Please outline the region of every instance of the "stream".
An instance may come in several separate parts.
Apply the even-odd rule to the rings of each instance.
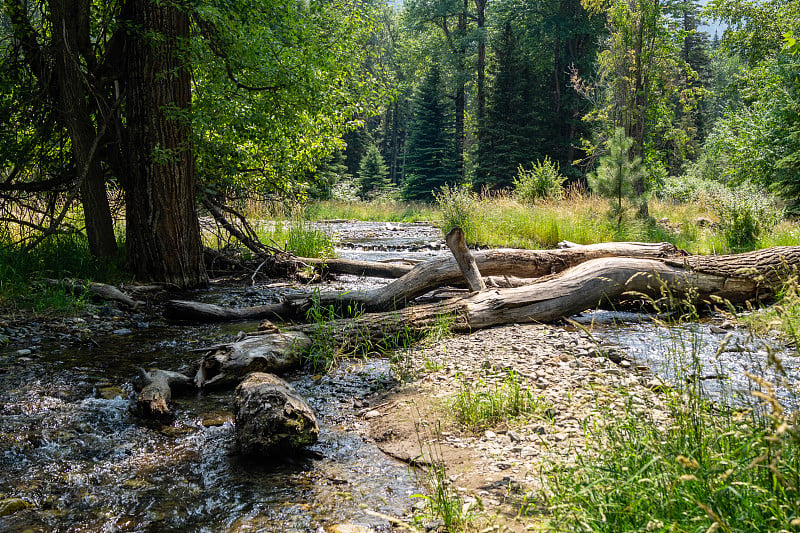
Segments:
[[[140,366],[177,370],[188,368],[198,357],[197,349],[229,340],[240,331],[255,330],[257,323],[180,326],[156,322],[97,338],[80,346],[43,343],[29,358],[0,351],[0,498],[22,497],[33,506],[0,519],[0,531],[240,531],[325,532],[340,524],[370,527],[373,531],[391,531],[391,523],[379,515],[402,516],[410,511],[413,495],[423,491],[413,471],[405,464],[391,459],[361,437],[359,412],[368,406],[368,395],[394,385],[391,369],[386,359],[348,361],[322,377],[300,372],[284,376],[320,415],[321,439],[304,457],[270,463],[245,459],[234,454],[230,391],[175,399],[176,423],[166,428],[150,428],[129,415],[130,380]],[[340,257],[370,260],[406,258],[422,261],[447,252],[438,229],[423,224],[323,223],[319,226],[337,234]],[[666,379],[675,378],[675,332],[641,316],[609,315],[598,312],[577,318],[598,323],[592,330],[599,342],[619,344]],[[731,348],[713,357],[726,333],[710,333],[708,324],[681,325],[683,338],[701,337],[694,352],[707,359],[710,366],[700,372],[725,374],[723,379],[703,379],[709,386],[739,390],[747,384],[732,381],[732,376],[743,376],[743,352],[748,348],[765,362],[767,350],[738,337],[726,341]],[[277,283],[251,287],[219,287],[189,295],[195,299],[232,306],[257,305],[276,301],[283,292],[305,288]],[[329,287],[343,289],[386,282],[342,275]],[[781,353],[792,378],[799,378],[797,353]]]

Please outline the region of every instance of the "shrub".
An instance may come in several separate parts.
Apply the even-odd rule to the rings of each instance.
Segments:
[[[702,196],[712,194],[720,189],[724,187],[721,183],[704,179],[688,173],[682,176],[668,177],[655,189],[655,194],[660,198],[671,201],[675,203],[684,203],[695,202],[701,199]]]
[[[466,241],[473,244],[476,240],[477,228],[475,214],[479,200],[476,194],[472,192],[466,187],[444,185],[439,192],[433,195],[441,210],[441,228],[445,234],[455,227],[461,227],[465,234]]]
[[[720,220],[720,228],[727,244],[734,251],[753,250],[756,246],[758,237],[771,229],[780,222],[784,214],[782,209],[776,206],[774,198],[764,193],[756,187],[751,185],[745,185],[734,189],[725,188],[719,189],[715,195],[715,200],[712,204],[715,211]]]
[[[516,199],[524,203],[534,203],[538,200],[559,200],[563,198],[564,194],[562,186],[566,179],[559,172],[558,164],[546,156],[544,160],[532,163],[532,169],[526,169],[520,164],[518,168],[518,174],[514,182],[515,194]]]

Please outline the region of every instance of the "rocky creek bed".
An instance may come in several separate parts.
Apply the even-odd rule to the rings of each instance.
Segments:
[[[390,531],[399,528],[391,517],[410,523],[421,502],[411,496],[425,491],[425,463],[443,461],[448,475],[468,504],[481,509],[482,523],[520,531],[538,524],[535,506],[547,471],[557,464],[571,464],[579,454],[591,452],[586,431],[633,410],[658,420],[666,419],[662,380],[652,372],[668,367],[666,354],[650,357],[653,330],[670,339],[676,333],[652,324],[595,327],[591,334],[573,326],[512,325],[421,343],[392,358],[348,360],[326,375],[297,372],[284,376],[319,414],[321,439],[304,458],[268,463],[239,458],[233,451],[232,397],[229,392],[177,398],[173,425],[153,428],[134,419],[129,411],[132,378],[140,365],[180,370],[196,362],[198,349],[256,327],[255,323],[184,327],[162,322],[157,307],[133,314],[102,304],[88,306],[81,317],[65,318],[7,316],[0,321],[0,500],[10,502],[0,521],[0,530],[54,531],[58,530],[315,531]],[[533,415],[472,431],[456,421],[451,407],[454,396],[467,387],[474,390],[500,388],[511,374],[539,405]],[[363,259],[398,257],[428,258],[438,253],[434,229],[420,225],[407,225],[407,240],[402,240],[403,225],[342,226],[333,222],[327,225],[345,241],[390,239],[400,252],[385,248],[365,253],[356,243],[341,254]],[[275,282],[252,287],[218,287],[193,297],[227,305],[254,305],[275,300],[281,292],[307,290],[301,286]],[[697,327],[710,337],[708,351],[714,351],[730,332],[704,324]],[[383,283],[344,276],[330,284],[334,288]],[[437,522],[426,517],[419,526],[435,531]]]

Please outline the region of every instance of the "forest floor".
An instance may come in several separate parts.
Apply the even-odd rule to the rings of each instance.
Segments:
[[[496,526],[505,531],[558,530],[547,525],[548,473],[596,453],[602,427],[630,414],[641,414],[657,421],[666,420],[667,411],[660,398],[661,382],[645,367],[632,362],[619,348],[599,347],[585,332],[542,325],[510,325],[427,343],[413,348],[400,364],[411,378],[405,385],[376,398],[360,413],[368,426],[368,435],[386,454],[428,470],[428,482],[453,487],[475,530]],[[478,411],[493,401],[495,407],[515,394],[526,399],[521,414],[484,418]],[[423,523],[429,531],[441,526],[432,518]],[[432,464],[440,464],[445,468],[438,478]]]

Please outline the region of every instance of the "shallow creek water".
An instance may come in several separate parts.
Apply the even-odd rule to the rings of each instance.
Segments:
[[[390,523],[375,514],[402,516],[412,507],[411,495],[421,491],[415,475],[406,464],[391,459],[359,437],[357,412],[364,406],[362,398],[393,383],[387,360],[358,361],[344,365],[324,377],[299,372],[285,377],[318,412],[321,428],[320,441],[302,458],[269,463],[245,459],[234,454],[230,392],[175,398],[176,423],[166,428],[149,428],[129,415],[130,382],[140,366],[187,370],[198,357],[196,349],[232,339],[238,332],[256,328],[257,323],[223,325],[183,326],[156,323],[126,334],[95,338],[93,343],[64,349],[41,346],[34,357],[16,362],[10,353],[0,355],[0,422],[0,498],[20,497],[34,504],[31,508],[0,519],[1,531],[323,531],[336,524],[365,525],[378,531],[390,529]],[[413,256],[422,261],[438,253],[429,249],[409,253],[441,238],[439,231],[427,225],[329,224],[343,242],[370,240],[382,248],[368,253],[353,246],[340,250],[340,255],[368,259]],[[192,298],[234,306],[255,305],[277,300],[282,292],[304,289],[280,284],[265,286],[217,289],[192,294]],[[371,281],[345,278],[335,281],[335,288],[363,286]],[[402,249],[400,256],[389,249]]]
[[[177,370],[189,368],[198,357],[197,348],[229,340],[239,331],[256,328],[256,323],[225,325],[181,326],[154,323],[126,334],[95,338],[96,343],[62,349],[44,347],[28,360],[20,363],[1,353],[10,364],[0,365],[0,498],[20,497],[34,504],[31,508],[0,519],[0,530],[17,531],[324,531],[336,524],[359,524],[381,531],[392,529],[388,521],[376,515],[403,515],[412,506],[410,496],[421,491],[413,472],[360,438],[358,412],[369,393],[392,386],[391,370],[385,360],[358,361],[343,365],[324,377],[298,372],[286,377],[320,414],[321,440],[302,458],[269,463],[244,459],[234,454],[230,392],[176,398],[176,422],[168,428],[150,428],[136,421],[129,413],[130,381],[140,366]],[[376,260],[402,257],[425,261],[441,253],[441,234],[433,227],[416,224],[323,223],[344,245],[338,252],[343,257]],[[671,377],[666,351],[655,350],[670,337],[652,323],[630,319],[622,326],[608,324],[595,329],[598,339],[628,347],[636,357]],[[256,287],[216,289],[192,294],[192,298],[234,306],[255,305],[277,300],[282,293],[303,288],[276,284]],[[331,286],[342,289],[386,282],[342,277]],[[722,354],[718,365],[734,364]],[[701,350],[717,352],[712,345]]]

